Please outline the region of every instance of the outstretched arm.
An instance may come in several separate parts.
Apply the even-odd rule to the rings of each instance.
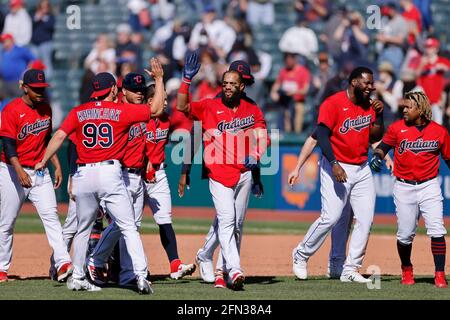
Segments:
[[[311,155],[313,150],[316,146],[318,141],[311,136],[309,136],[305,142],[299,154],[297,164],[294,170],[289,173],[288,180],[288,184],[292,187],[296,182],[299,176],[300,171],[304,164],[310,156]]]
[[[35,170],[39,170],[43,169],[46,165],[49,159],[53,157],[53,156],[60,148],[64,140],[67,136],[67,135],[63,130],[59,129],[53,136],[50,141],[45,152],[44,157],[41,162],[37,163],[35,167]]]
[[[178,92],[177,97],[177,110],[186,113],[190,112],[189,99],[189,89],[191,82],[192,78],[197,74],[199,70],[201,65],[199,61],[199,54],[198,50],[187,54],[185,58],[185,65],[183,71],[183,76],[182,83]]]

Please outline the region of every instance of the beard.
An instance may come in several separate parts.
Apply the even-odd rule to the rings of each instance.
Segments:
[[[226,107],[231,108],[237,107],[240,103],[241,97],[241,92],[239,91],[237,91],[233,93],[231,97],[228,98],[226,97],[224,92],[222,92],[222,99],[221,97],[222,102]]]
[[[369,104],[370,102],[370,96],[364,96],[364,92],[359,87],[355,87],[354,92],[357,104],[359,105],[363,105],[365,106]]]

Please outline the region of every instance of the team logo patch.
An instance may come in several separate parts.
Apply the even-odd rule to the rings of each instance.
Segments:
[[[36,136],[50,128],[50,118],[46,118],[48,119],[39,119],[35,122],[31,124],[26,123],[21,129],[19,134],[18,135],[18,139],[21,140],[25,139],[27,136],[31,134]]]
[[[435,140],[426,140],[420,139],[413,141],[408,141],[408,139],[405,139],[400,142],[400,144],[398,148],[398,152],[399,154],[403,154],[407,149],[415,154],[417,154],[423,152],[431,152],[435,151],[439,149],[439,141]]]
[[[140,123],[131,127],[129,131],[128,137],[128,141],[131,141],[135,139],[136,138],[141,137],[147,133],[146,127],[145,123]]]
[[[368,116],[359,116],[355,119],[348,118],[344,121],[343,125],[339,128],[339,132],[343,134],[345,134],[351,129],[352,129],[359,132],[365,128],[369,127],[370,125],[371,120],[372,116],[370,115],[366,115]]]
[[[243,118],[234,118],[233,120],[229,121],[228,122],[224,120],[218,123],[217,128],[215,132],[216,135],[221,135],[225,130],[226,132],[234,134],[242,130],[253,126],[255,122],[254,119],[254,115],[253,115]]]

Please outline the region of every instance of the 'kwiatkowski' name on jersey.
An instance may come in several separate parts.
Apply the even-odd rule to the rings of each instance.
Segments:
[[[48,119],[39,119],[35,122],[31,124],[25,124],[21,129],[19,134],[18,135],[18,139],[21,140],[25,139],[27,135],[31,134],[33,135],[37,135],[42,132],[47,130],[50,126],[51,122],[50,118],[46,118]]]
[[[350,129],[352,129],[359,132],[363,129],[370,126],[372,116],[370,115],[366,116],[359,116],[355,119],[347,118],[339,129],[339,131],[343,134],[347,133]]]
[[[414,141],[410,141],[407,139],[405,139],[400,142],[398,149],[398,153],[401,154],[406,151],[408,150],[416,154],[422,152],[434,151],[438,149],[439,147],[439,141],[435,140],[427,140],[419,139]]]
[[[383,138],[383,142],[391,147],[395,148],[394,157],[394,176],[409,180],[422,181],[437,176],[440,162],[439,155],[441,154],[444,160],[450,159],[450,146],[449,135],[447,129],[433,121],[429,123],[424,127],[420,129],[414,126],[410,126],[402,119],[391,124],[388,128]]]

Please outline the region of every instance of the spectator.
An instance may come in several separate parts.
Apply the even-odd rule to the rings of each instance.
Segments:
[[[285,132],[292,132],[292,120],[294,123],[294,132],[298,134],[302,132],[303,127],[304,109],[305,96],[309,89],[310,83],[310,74],[309,70],[297,62],[297,57],[295,53],[285,53],[284,56],[285,67],[281,69],[276,80],[271,89],[271,96],[272,100],[284,108],[284,128]]]
[[[337,40],[334,36],[335,30],[340,26],[342,21],[347,18],[348,10],[346,6],[339,6],[336,11],[331,16],[326,23],[323,31],[320,35],[320,40],[326,45],[327,51],[332,57],[333,61],[337,61],[341,55],[341,42]]]
[[[55,24],[55,18],[52,13],[52,9],[48,0],[41,0],[38,5],[36,12],[33,18],[33,28],[31,42],[33,46],[31,48],[36,57],[42,60],[46,67],[46,74],[47,80],[51,78],[53,71],[52,59],[53,49],[53,36]]]
[[[22,0],[10,0],[10,12],[7,14],[3,30],[3,34],[11,34],[14,38],[15,44],[18,46],[25,46],[29,44],[31,39],[32,33],[32,22],[30,17],[28,13],[24,7]]]
[[[341,53],[337,61],[339,66],[341,66],[343,61],[347,60],[351,60],[360,65],[368,65],[368,51],[369,37],[367,33],[364,29],[364,21],[362,16],[358,11],[353,11],[348,14],[348,16],[343,18],[339,26],[336,28],[333,36],[335,40],[341,43]]]
[[[4,34],[0,37],[0,41],[4,45],[0,53],[0,77],[3,81],[3,92],[6,98],[14,98],[22,95],[22,90],[19,88],[18,83],[22,78],[23,73],[27,68],[28,66],[35,58],[31,51],[26,47],[20,47],[15,45],[13,36],[10,34]]]
[[[408,31],[408,26],[404,18],[398,12],[397,4],[393,2],[390,2],[383,6],[381,12],[383,16],[382,23],[382,30],[376,35],[377,45],[377,50],[379,54],[378,63],[379,64],[385,61],[389,62],[393,66],[395,75],[399,75],[404,56],[403,49],[407,39]]]
[[[230,51],[236,39],[236,32],[224,21],[216,18],[216,13],[214,7],[211,5],[207,5],[202,15],[202,21],[197,23],[194,27],[192,31],[189,43],[189,49],[194,50],[203,45],[209,45],[216,51],[219,57],[224,61],[226,56]]]
[[[414,46],[417,40],[420,36],[422,31],[422,18],[420,12],[414,4],[412,0],[400,0],[400,5],[403,10],[402,15],[408,23],[408,42],[409,46]]]
[[[418,10],[420,11],[422,20],[423,29],[427,31],[429,35],[430,34],[433,33],[433,22],[432,18],[431,1],[433,0],[414,0],[414,3]]]
[[[438,40],[434,38],[428,38],[425,43],[425,53],[417,70],[418,84],[422,86],[431,103],[433,114],[433,120],[441,124],[443,123],[444,102],[442,96],[445,85],[445,73],[450,70],[450,61],[447,59],[438,55],[440,44]]]
[[[397,117],[395,106],[391,105],[393,99],[385,99],[385,97],[392,97],[393,90],[395,82],[395,77],[392,65],[388,62],[382,62],[378,67],[378,78],[375,82],[375,86],[377,97],[377,99],[381,100],[384,104],[384,117],[385,125],[392,123]]]
[[[258,27],[258,25],[265,25],[269,26],[274,24],[275,19],[275,15],[274,6],[271,0],[249,0],[243,2],[246,3],[246,19],[249,25],[253,28]]]
[[[111,42],[109,38],[106,34],[99,34],[93,48],[90,52],[86,58],[84,62],[84,67],[91,70],[95,74],[99,73],[100,67],[100,63],[106,63],[108,68],[104,71],[114,74],[116,69],[116,54]]]
[[[152,23],[150,13],[146,1],[142,0],[128,0],[127,7],[129,11],[129,24],[134,32],[141,32],[145,29],[149,29]]]
[[[310,27],[316,30],[322,29],[321,25],[327,18],[329,14],[331,7],[331,3],[327,0],[295,0],[295,7],[297,14],[297,19],[307,20],[306,21]]]
[[[318,67],[313,75],[311,83],[310,95],[314,97],[314,110],[317,110],[321,103],[321,99],[323,95],[325,88],[326,84],[332,76],[332,72],[331,68],[329,55],[325,52],[321,52],[318,56]]]
[[[162,26],[166,23],[174,18],[176,8],[174,4],[167,0],[150,0],[150,9],[149,9],[151,17],[152,25],[152,29],[155,30]]]
[[[316,35],[314,31],[307,27],[307,21],[298,17],[296,26],[291,27],[284,32],[279,42],[279,48],[281,52],[286,53],[288,52],[298,54],[312,61],[314,60],[318,51],[318,40]]]
[[[116,48],[115,50],[117,59],[116,60],[117,64],[116,66],[116,70],[119,70],[122,63],[127,62],[135,64],[141,67],[142,54],[142,50],[140,46],[132,41],[133,36],[131,27],[126,23],[122,23],[117,26],[116,31]]]
[[[345,90],[348,86],[348,78],[351,72],[356,66],[354,62],[349,60],[344,62],[343,66],[339,69],[336,75],[330,79],[328,81],[325,85],[325,89],[323,90],[323,94],[320,100],[321,105],[325,99],[339,91]]]

